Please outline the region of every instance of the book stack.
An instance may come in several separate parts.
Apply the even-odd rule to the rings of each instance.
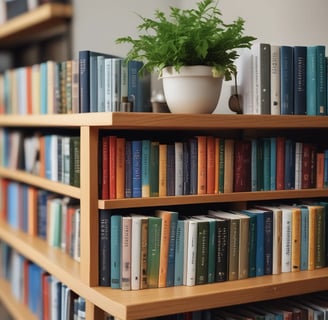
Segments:
[[[312,188],[326,188],[328,184],[328,147],[324,145],[317,146],[315,142],[307,141],[301,141],[281,136],[274,136],[244,139],[229,139],[221,137],[207,136],[193,136],[180,141],[173,138],[170,143],[168,137],[164,142],[147,139],[134,140],[127,137],[103,134],[100,138],[101,151],[100,156],[99,187],[101,199],[135,198],[146,197],[171,196],[258,191],[307,189]]]
[[[231,281],[267,275],[318,269],[328,266],[328,249],[326,245],[328,233],[327,224],[328,202],[303,201],[296,205],[282,204],[268,205],[258,204],[243,210],[210,210],[202,214],[193,215],[192,213],[158,209],[153,215],[147,216],[134,213],[122,215],[103,209],[99,210],[99,276],[99,285],[128,290],[187,285],[191,286],[226,281]]]
[[[240,87],[240,93],[243,97],[244,104],[243,109],[243,113],[248,114],[297,115],[327,115],[327,64],[326,49],[324,45],[300,46],[276,45],[268,43],[258,43],[253,45],[252,49],[240,56],[238,71],[239,73],[238,80]]]
[[[85,300],[53,276],[48,273],[36,264],[28,260],[1,240],[0,245],[0,253],[2,258],[1,263],[1,272],[0,276],[10,282],[11,293],[17,300],[28,307],[33,314],[40,319],[85,319]]]

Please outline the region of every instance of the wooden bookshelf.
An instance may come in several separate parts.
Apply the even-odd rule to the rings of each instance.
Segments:
[[[325,139],[321,133],[328,131],[328,117],[247,115],[192,115],[137,113],[89,113],[87,114],[49,115],[34,115],[24,116],[4,115],[0,116],[0,127],[31,128],[38,130],[49,127],[61,129],[70,129],[80,132],[81,146],[81,187],[77,188],[54,182],[19,171],[0,168],[0,176],[15,180],[79,199],[81,208],[81,264],[74,261],[59,250],[48,246],[46,242],[12,229],[5,222],[0,222],[0,238],[21,253],[55,276],[87,300],[87,319],[99,319],[102,312],[107,312],[119,319],[144,319],[151,317],[188,311],[192,311],[284,297],[324,290],[328,290],[328,275],[327,268],[310,271],[294,272],[189,287],[186,286],[132,291],[117,290],[98,286],[98,243],[99,229],[98,209],[128,209],[128,213],[133,208],[189,205],[217,203],[230,203],[240,207],[252,201],[307,198],[327,198],[328,189],[311,189],[253,192],[187,196],[105,200],[98,200],[98,145],[99,133],[104,130],[111,132],[123,132],[129,136],[139,133],[152,135],[159,132],[185,134],[206,133],[241,135],[245,133],[255,136],[259,133],[269,132],[280,133],[286,130],[290,133],[296,132],[305,136],[311,131],[319,139]]]
[[[73,13],[72,6],[68,4],[48,3],[49,4],[44,4],[31,11],[20,15],[9,20],[2,25],[0,25],[0,49],[8,49],[16,47],[25,43],[28,43],[51,37],[51,36],[62,33],[68,30],[68,21],[72,16]]]

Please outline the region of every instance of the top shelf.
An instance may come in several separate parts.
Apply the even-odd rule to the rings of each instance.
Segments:
[[[0,126],[8,127],[12,126],[31,127],[74,127],[87,126],[112,129],[139,130],[209,130],[232,129],[270,129],[274,130],[285,129],[299,129],[328,128],[328,117],[318,116],[275,115],[245,115],[223,114],[198,114],[200,115],[188,114],[152,113],[129,113],[125,112],[105,113],[97,113],[65,114],[43,115],[27,115],[22,116],[18,115],[0,115]],[[1,30],[0,32],[0,44],[1,42]]]
[[[71,18],[73,13],[72,6],[68,4],[48,3],[40,6],[35,9],[11,19],[2,25],[0,25],[0,49],[7,49],[17,47],[22,44],[36,40],[41,40],[47,37],[65,32],[68,28],[67,20]]]

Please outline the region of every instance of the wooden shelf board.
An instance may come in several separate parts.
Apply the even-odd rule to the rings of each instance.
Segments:
[[[107,129],[144,130],[166,130],[170,131],[177,130],[199,130],[206,131],[234,129],[234,130],[255,129],[275,130],[288,129],[299,129],[328,128],[328,117],[318,116],[305,116],[283,115],[276,116],[272,115],[256,115],[204,114],[199,115],[187,114],[153,113],[127,113],[122,112],[110,113],[100,113],[61,114],[47,115],[0,115],[0,126],[43,127],[72,127],[89,126]]]
[[[71,197],[76,199],[80,199],[80,188],[72,186],[49,180],[45,178],[36,176],[26,172],[0,167],[0,175],[1,177],[32,185],[39,188],[45,189],[52,192]]]
[[[90,300],[104,310],[122,319],[143,319],[149,317],[182,312],[200,310],[251,302],[278,298],[324,290],[328,290],[328,275],[327,268],[311,271],[307,271],[288,273],[284,273],[280,275],[266,276],[226,282],[189,287],[185,286],[155,289],[148,289],[136,291],[126,291],[100,287],[94,288],[95,294]],[[114,309],[116,303],[120,308]]]
[[[47,36],[61,33],[67,30],[67,20],[72,17],[73,11],[72,6],[68,4],[48,3],[49,4],[44,4],[31,11],[20,15],[7,21],[7,22],[0,26],[0,48],[11,48],[30,41],[37,38],[38,40]]]
[[[11,288],[10,283],[1,278],[0,279],[0,300],[4,305],[7,309],[13,318],[17,320],[37,320],[37,316],[32,313],[27,306],[22,303],[21,303],[14,298],[11,293]]]
[[[242,202],[248,201],[262,201],[267,200],[290,199],[304,198],[327,197],[328,195],[328,189],[304,189],[300,190],[290,190],[270,191],[248,192],[238,192],[222,194],[194,195],[160,197],[138,198],[115,199],[109,200],[98,200],[98,209],[116,209],[125,208],[148,207],[164,205],[166,206],[171,205],[182,205],[206,203]]]

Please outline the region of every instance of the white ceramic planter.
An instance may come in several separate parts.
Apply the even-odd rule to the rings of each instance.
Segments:
[[[179,73],[172,67],[167,67],[163,69],[162,74],[164,93],[168,107],[172,113],[206,114],[212,113],[218,104],[222,86],[222,78],[214,78],[212,75],[212,68],[208,66],[186,66],[180,68]]]

